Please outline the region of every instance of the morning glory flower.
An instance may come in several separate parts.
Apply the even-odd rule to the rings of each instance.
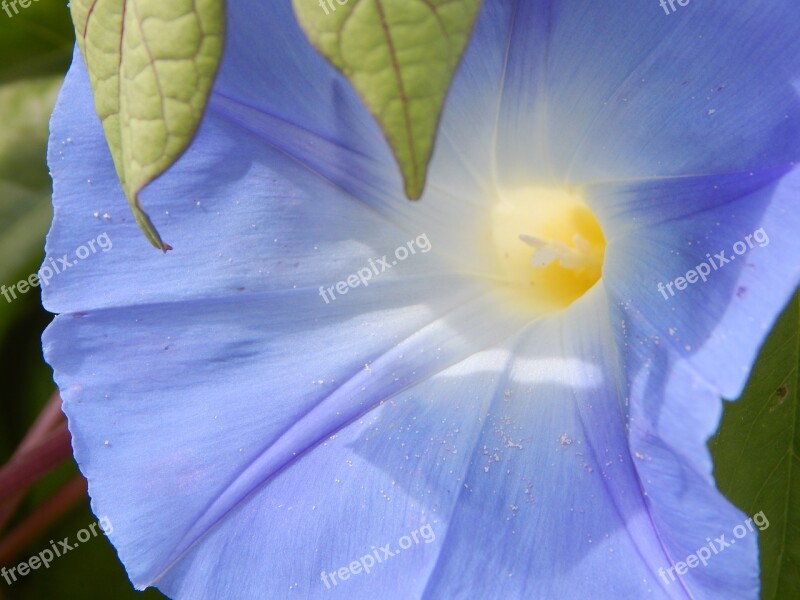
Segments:
[[[85,68],[77,53],[53,117],[49,160],[54,179],[55,220],[46,247],[55,259],[106,233],[114,248],[57,275],[45,291],[45,306],[58,315],[43,341],[62,393],[78,462],[88,479],[94,509],[115,523],[112,541],[136,587],[156,586],[171,598],[756,598],[758,593],[757,527],[717,492],[706,442],[718,426],[723,400],[739,396],[760,344],[800,279],[800,218],[792,206],[800,190],[800,37],[796,2],[736,3],[708,0],[665,15],[657,2],[489,1],[484,6],[447,100],[425,194],[418,203],[405,200],[399,172],[379,128],[347,83],[305,40],[287,2],[230,2],[223,64],[198,135],[180,161],[141,195],[143,203],[174,251],[164,256],[148,247],[129,212],[97,117]]]

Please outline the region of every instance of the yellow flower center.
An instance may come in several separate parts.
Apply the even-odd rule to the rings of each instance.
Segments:
[[[601,277],[606,243],[602,230],[596,218],[578,194],[568,189],[529,187],[501,193],[491,213],[491,243],[501,279],[512,285],[512,300],[526,307],[548,312],[566,308],[590,289]]]

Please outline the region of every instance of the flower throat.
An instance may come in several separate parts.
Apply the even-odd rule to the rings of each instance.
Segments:
[[[602,230],[597,220],[580,196],[567,189],[536,187],[526,187],[501,194],[491,213],[491,240],[499,277],[511,285],[513,300],[529,307],[547,311],[556,311],[567,307],[587,292],[601,278],[606,243]]]

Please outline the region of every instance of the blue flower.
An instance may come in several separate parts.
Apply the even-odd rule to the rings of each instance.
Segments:
[[[150,250],[129,214],[93,105],[85,68],[77,53],[53,118],[49,161],[54,178],[55,219],[46,250],[56,260],[105,234],[111,249],[91,254],[55,277],[45,291],[45,306],[59,315],[44,336],[45,351],[63,395],[78,462],[88,478],[94,509],[115,524],[112,540],[136,587],[156,586],[173,598],[757,598],[757,527],[717,492],[706,442],[719,424],[722,400],[739,396],[761,341],[800,280],[800,217],[791,204],[800,194],[800,41],[797,2],[739,3],[706,0],[666,15],[656,2],[487,1],[447,102],[426,193],[419,203],[406,202],[396,166],[378,127],[345,81],[305,42],[286,1],[229,3],[229,41],[208,112],[190,149],[168,173],[143,192],[142,201],[175,251],[165,256]]]

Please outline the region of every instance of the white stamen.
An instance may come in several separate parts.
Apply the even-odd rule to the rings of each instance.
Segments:
[[[557,260],[563,267],[572,270],[578,270],[596,266],[597,260],[593,254],[591,244],[578,234],[573,237],[574,248],[560,242],[552,240],[545,240],[535,236],[520,234],[519,239],[534,250],[529,263],[535,268],[543,268],[547,267]]]

